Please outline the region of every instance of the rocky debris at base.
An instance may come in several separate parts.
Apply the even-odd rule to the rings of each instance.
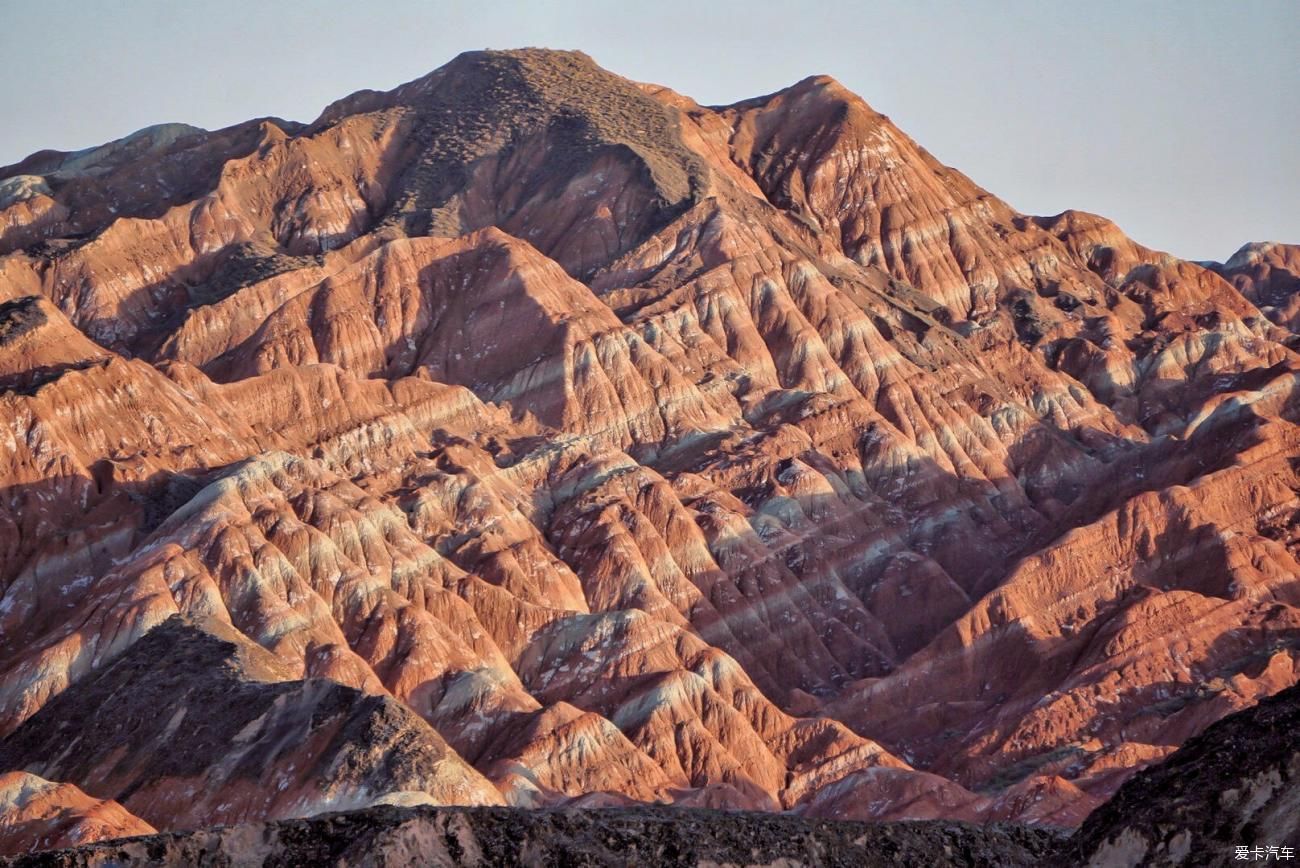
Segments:
[[[0,863],[8,868],[87,868],[135,865],[217,866],[238,865],[289,866],[392,866],[427,865],[502,868],[510,866],[641,866],[657,868],[743,866],[845,868],[896,866],[968,866],[972,868],[1029,868],[1043,865],[1058,840],[1052,833],[1020,827],[937,821],[878,823],[818,821],[783,815],[671,808],[524,811],[515,809],[399,808],[387,806],[304,819],[104,842],[80,848],[32,854]]]

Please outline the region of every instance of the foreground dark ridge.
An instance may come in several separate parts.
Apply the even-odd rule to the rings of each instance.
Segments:
[[[1223,719],[1187,742],[1165,762],[1136,774],[1109,801],[1091,814],[1063,852],[1079,864],[1166,866],[1212,864],[1228,864],[1236,860],[1237,846],[1275,848],[1290,847],[1293,854],[1300,852],[1300,698],[1300,688],[1292,687],[1246,710]]]
[[[474,866],[690,866],[727,864],[849,866],[1031,866],[1044,864],[1058,840],[1049,832],[1014,826],[985,826],[939,821],[880,823],[816,821],[785,815],[665,808],[525,811],[499,808],[383,807],[304,819],[110,841],[79,848],[26,855],[0,864],[20,868],[63,866],[158,865],[371,866],[439,865]]]

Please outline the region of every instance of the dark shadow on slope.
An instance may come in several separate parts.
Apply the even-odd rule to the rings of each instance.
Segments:
[[[386,792],[421,791],[441,793],[453,763],[494,797],[489,784],[461,765],[439,735],[415,713],[388,696],[369,695],[326,679],[290,680],[291,670],[225,625],[213,622],[201,627],[175,615],[144,635],[126,650],[48,701],[38,712],[0,742],[0,769],[23,769],[50,780],[72,782],[97,798],[112,798],[158,828],[183,828],[203,824],[293,816],[313,805],[325,807],[350,802],[364,804]],[[183,781],[191,798],[179,798]]]
[[[62,239],[84,244],[118,218],[158,219],[171,207],[198,199],[215,189],[225,162],[253,154],[263,136],[263,124],[276,125],[292,134],[301,126],[274,118],[247,121],[213,133],[197,130],[156,148],[128,147],[85,172],[63,168],[65,161],[78,155],[41,151],[17,164],[0,168],[0,178],[24,174],[42,176],[55,200],[70,211],[68,218],[38,226],[33,233],[18,225],[0,236],[0,255],[43,242],[59,247]],[[140,201],[139,192],[142,187],[160,194]],[[108,143],[99,150],[106,150],[121,143]]]

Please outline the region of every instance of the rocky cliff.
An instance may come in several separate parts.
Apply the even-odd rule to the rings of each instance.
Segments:
[[[1169,760],[1141,772],[1125,783],[1110,801],[1090,815],[1062,853],[1069,857],[1096,866],[1141,866],[1227,865],[1242,861],[1285,861],[1300,851],[1300,744],[1294,736],[1300,723],[1300,687],[1291,687],[1251,708],[1217,722],[1185,743]]]
[[[68,787],[68,806],[99,800],[164,830],[406,800],[537,807],[661,803],[851,819],[949,818],[1075,825],[1130,777],[1222,717],[1300,681],[1300,444],[1294,247],[1251,245],[1223,264],[1187,262],[1143,247],[1097,215],[1025,216],[940,162],[835,80],[820,76],[736,106],[706,107],[664,88],[624,81],[577,52],[472,52],[399,89],[347,96],[307,125],[265,118],[214,132],[170,124],[75,154],[40,152],[0,173],[0,768]]]

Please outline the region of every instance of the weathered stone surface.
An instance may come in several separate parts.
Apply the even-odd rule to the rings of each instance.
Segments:
[[[952,822],[873,824],[808,821],[787,816],[662,808],[524,811],[501,809],[450,809],[382,807],[309,819],[142,838],[21,857],[7,862],[15,868],[45,866],[174,865],[216,866],[234,864],[403,866],[413,864],[472,866],[618,865],[699,867],[724,865],[849,866],[935,865],[1004,868],[1040,865],[1058,839],[1049,833],[1012,827],[982,827]]]
[[[1137,774],[1120,788],[1114,798],[1090,814],[1064,851],[1084,865],[1111,866],[1231,865],[1238,862],[1237,848],[1263,848],[1265,856],[1281,862],[1280,848],[1289,846],[1292,856],[1300,847],[1300,746],[1295,735],[1300,722],[1300,688],[1291,687],[1213,725],[1191,739],[1164,762]]]
[[[269,655],[280,675],[233,684],[307,715],[318,691],[425,735],[479,800],[537,807],[658,802],[851,818],[965,817],[1068,826],[1206,726],[1300,680],[1300,493],[1294,245],[1251,245],[1224,264],[1187,262],[1141,246],[1097,215],[1024,216],[937,160],[835,80],[816,76],[770,96],[710,109],[662,87],[629,83],[575,52],[472,52],[394,91],[352,94],[306,125],[265,118],[214,132],[167,124],[76,155],[44,151],[0,172],[0,737],[32,739],[36,720],[77,729],[67,708],[177,614]],[[67,752],[9,753],[0,771],[28,769],[134,811],[151,786],[170,792],[148,749],[105,732]],[[139,816],[164,831],[177,825],[291,816],[333,804],[290,785],[281,797],[250,785],[237,800],[140,807]],[[402,799],[408,783],[437,802],[467,799],[460,789],[379,775],[370,796]],[[209,741],[190,758],[201,777],[223,767],[228,746]]]
[[[607,864],[707,866],[720,865],[1031,865],[1058,864],[1102,866],[1234,865],[1243,846],[1249,861],[1256,846],[1277,861],[1300,845],[1297,805],[1298,753],[1293,735],[1300,710],[1300,687],[1293,687],[1212,725],[1164,761],[1133,776],[1112,800],[1092,812],[1074,834],[1003,823],[970,824],[958,821],[868,822],[812,820],[788,815],[638,807],[527,810],[376,807],[306,819],[259,823],[208,831],[145,835],[108,842],[57,849],[1,861],[12,866],[74,866],[153,864],[237,864],[402,865],[406,864],[491,865]],[[92,800],[67,796],[68,785],[54,785],[29,775],[10,774],[7,807],[32,805],[40,795],[50,804],[56,794],[78,806]],[[1078,806],[1081,800],[1052,798],[1071,786],[1058,778],[1051,784],[1007,793],[1004,801],[1030,800],[1041,816]]]
[[[1253,243],[1245,245],[1224,263],[1207,263],[1208,267],[1228,280],[1272,321],[1293,331],[1300,327],[1300,244]]]
[[[366,694],[326,679],[288,680],[286,668],[272,655],[227,628],[215,626],[225,639],[173,617],[136,642],[124,653],[64,691],[0,743],[0,767],[23,769],[51,780],[75,779],[91,792],[108,793],[127,810],[156,827],[170,829],[304,815],[397,799],[440,804],[499,804],[499,792],[460,759],[424,721],[393,698]]]
[[[56,850],[98,840],[145,835],[156,832],[154,827],[131,814],[114,801],[91,798],[74,785],[51,782],[32,774],[21,772],[7,772],[0,776],[0,857],[36,850]]]

